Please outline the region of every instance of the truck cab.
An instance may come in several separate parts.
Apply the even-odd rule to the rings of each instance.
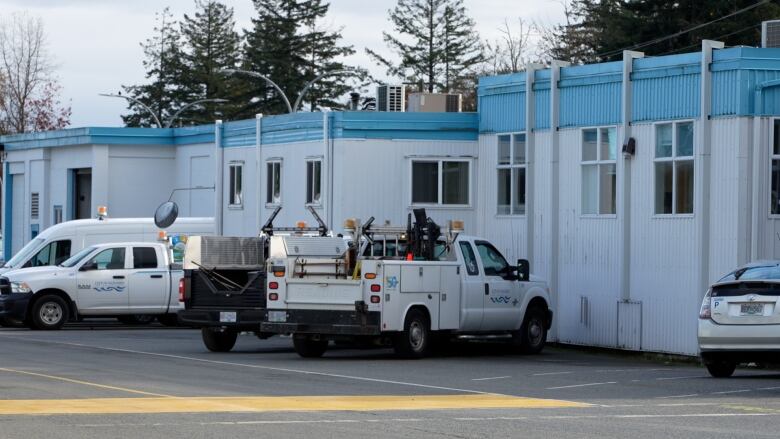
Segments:
[[[35,329],[58,329],[70,319],[78,317],[101,316],[124,316],[147,315],[167,316],[176,313],[179,307],[177,292],[182,273],[172,262],[169,246],[165,243],[131,242],[102,244],[87,247],[57,266],[48,266],[16,270],[5,273],[0,279],[0,317],[23,321]]]

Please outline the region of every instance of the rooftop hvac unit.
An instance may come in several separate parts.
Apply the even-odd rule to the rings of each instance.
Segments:
[[[401,85],[381,85],[377,87],[377,96],[376,111],[399,112],[405,111],[406,104],[405,99],[405,86]]]
[[[763,48],[780,48],[780,20],[762,21],[762,38],[761,42]]]
[[[458,94],[423,93],[411,93],[409,99],[409,112],[462,112],[462,95]]]

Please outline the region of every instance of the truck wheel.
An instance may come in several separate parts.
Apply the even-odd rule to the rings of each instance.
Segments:
[[[428,352],[431,340],[431,333],[428,318],[419,310],[413,309],[407,315],[404,327],[404,331],[397,335],[394,341],[393,346],[396,354],[406,358],[423,358]]]
[[[216,352],[229,352],[234,346],[236,342],[238,334],[237,332],[229,330],[220,331],[207,327],[201,329],[203,342],[209,351]]]
[[[519,343],[521,352],[528,354],[537,354],[541,352],[545,344],[547,335],[546,324],[546,313],[542,308],[536,307],[528,308],[520,330],[512,337]]]
[[[732,376],[736,368],[736,363],[728,361],[711,361],[705,363],[705,366],[712,377],[719,378],[727,378]]]
[[[60,329],[68,319],[69,311],[68,305],[61,297],[54,295],[44,295],[35,301],[32,308],[30,323],[31,329],[50,330]]]
[[[311,337],[299,337],[293,336],[293,343],[295,351],[302,357],[307,358],[319,358],[324,354],[328,346],[328,339],[315,339]]]
[[[169,327],[175,327],[179,325],[178,320],[178,316],[175,314],[165,314],[157,316],[157,320],[164,326]]]
[[[117,317],[118,321],[126,325],[148,325],[154,321],[155,317],[151,315],[138,314],[136,315],[125,315]]]

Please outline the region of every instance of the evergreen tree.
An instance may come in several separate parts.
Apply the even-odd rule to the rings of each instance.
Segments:
[[[217,118],[232,119],[239,110],[236,100],[240,86],[240,82],[220,71],[238,67],[240,54],[240,38],[235,29],[235,21],[232,9],[217,1],[211,0],[195,0],[197,10],[192,18],[185,13],[181,26],[181,31],[185,53],[183,61],[185,66],[181,79],[187,103],[205,99],[230,99],[229,103],[204,103],[186,110],[177,122],[185,121],[197,124],[211,123]]]
[[[483,59],[481,43],[473,20],[468,16],[462,0],[398,0],[396,7],[388,13],[394,28],[394,34],[383,32],[383,38],[389,48],[399,56],[400,60],[397,64],[367,48],[367,53],[380,65],[385,66],[389,75],[402,78],[406,82],[421,84],[420,91],[449,91],[453,86],[462,85],[469,69],[479,64]]]
[[[142,102],[150,108],[163,125],[182,104],[186,98],[186,92],[182,86],[182,73],[184,69],[183,61],[184,57],[181,48],[181,38],[168,7],[161,12],[157,14],[157,24],[154,29],[155,35],[141,44],[144,50],[145,57],[143,64],[146,69],[146,77],[151,83],[141,85],[123,86],[126,93]],[[156,122],[150,113],[135,103],[130,103],[128,108],[133,112],[122,117],[124,122],[127,126],[140,127],[156,126]]]
[[[341,31],[329,31],[319,27],[321,19],[327,15],[330,5],[322,0],[253,0],[258,16],[252,20],[252,29],[246,31],[246,43],[244,47],[244,69],[264,75],[279,85],[292,104],[309,81],[321,74],[350,69],[336,59],[351,54],[355,51],[351,46],[340,46]],[[255,113],[274,114],[287,113],[287,108],[274,88],[260,79],[249,77],[244,79],[247,85],[242,101],[247,102],[242,111],[242,117],[250,117]],[[335,77],[327,77],[317,82],[307,95],[310,110],[320,106],[338,106],[336,99],[350,89],[342,81]]]
[[[773,1],[741,0],[711,0],[704,2],[693,0],[573,0],[568,6],[567,15],[570,19],[567,23],[545,33],[546,53],[549,57],[577,62],[595,62],[621,59],[623,49],[643,51],[648,55],[658,55],[698,51],[701,39],[712,39],[724,41],[727,46],[742,45],[757,46],[760,42],[760,21],[780,17],[780,5]]]

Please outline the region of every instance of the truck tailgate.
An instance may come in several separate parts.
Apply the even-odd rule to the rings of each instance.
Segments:
[[[311,309],[325,306],[329,309],[343,309],[347,310],[354,309],[355,302],[363,299],[362,284],[361,280],[325,280],[314,283],[310,280],[288,279],[286,287],[286,302],[289,308]]]

